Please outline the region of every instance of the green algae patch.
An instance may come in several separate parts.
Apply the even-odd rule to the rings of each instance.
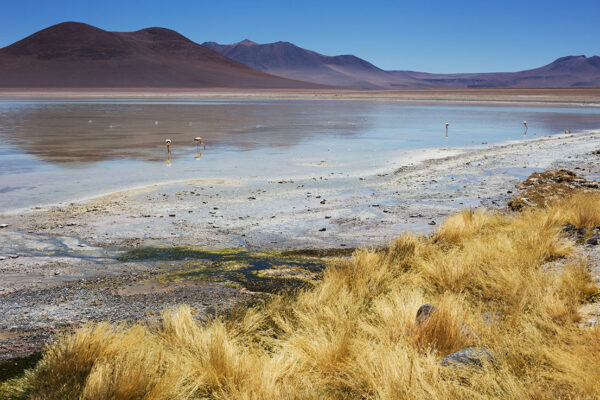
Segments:
[[[145,247],[131,250],[118,258],[122,261],[177,261],[177,265],[171,265],[168,270],[156,277],[158,282],[162,284],[176,283],[185,281],[208,282],[223,282],[255,292],[276,293],[310,287],[314,281],[320,278],[328,260],[334,257],[345,256],[352,250],[345,250],[341,252],[332,252],[325,250],[302,250],[292,251],[270,250],[250,251],[238,248],[206,249],[189,246],[176,246],[172,247]]]
[[[35,367],[35,366],[42,357],[41,352],[36,352],[31,355],[0,361],[0,399],[12,399],[10,400],[26,399],[30,398],[27,392],[27,387],[25,384],[24,377],[27,371]]]
[[[190,246],[178,246],[166,247],[157,246],[155,247],[143,247],[131,250],[117,258],[120,261],[171,261],[191,259],[195,259],[214,260],[229,256],[240,256],[248,252],[245,249],[235,248],[207,249],[197,248]]]

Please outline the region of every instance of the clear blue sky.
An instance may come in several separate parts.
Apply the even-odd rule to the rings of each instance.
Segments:
[[[229,44],[246,38],[262,43],[284,40],[328,55],[354,54],[384,69],[406,69],[431,72],[467,72],[512,71],[540,66],[564,55],[600,55],[600,0],[547,0],[531,1],[527,0],[413,1],[299,1],[293,2],[270,0],[241,1],[215,0],[206,1],[152,0],[139,1],[115,0],[92,1],[80,0],[3,0],[0,9],[0,48],[8,45],[38,30],[63,21],[84,22],[107,30],[128,31],[154,26],[170,27],[197,42],[212,41]]]

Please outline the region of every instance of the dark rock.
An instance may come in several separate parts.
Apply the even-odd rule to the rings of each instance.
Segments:
[[[417,324],[420,324],[419,325],[425,321],[431,314],[431,313],[437,308],[432,305],[428,303],[425,304],[421,306],[420,306],[417,312],[416,316]]]
[[[481,348],[469,347],[447,355],[442,358],[441,363],[442,366],[475,366],[480,368],[484,366],[484,362],[495,363],[495,359],[494,358],[487,348]]]
[[[586,241],[587,246],[588,245],[592,245],[595,246],[599,244],[600,242],[600,235],[595,235]]]
[[[323,228],[319,229],[320,232],[322,232],[326,231],[326,228]]]
[[[585,236],[586,232],[586,228],[584,227],[582,227],[576,230],[576,232],[578,237],[581,237]]]
[[[573,225],[572,224],[568,224],[563,227],[563,231],[568,233],[572,233],[576,231],[576,227]]]
[[[429,225],[433,225],[431,226],[436,225],[436,222],[435,221],[431,221],[427,224]]]

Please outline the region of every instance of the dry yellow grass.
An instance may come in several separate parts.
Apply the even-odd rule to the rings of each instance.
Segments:
[[[545,263],[574,253],[573,243],[560,232],[566,223],[589,226],[600,225],[600,195],[582,193],[543,209],[530,209],[516,216],[481,210],[463,212],[446,220],[433,236],[403,235],[384,250],[358,250],[352,258],[329,266],[320,285],[293,298],[277,297],[263,307],[250,309],[238,319],[199,324],[189,308],[165,311],[161,323],[113,326],[105,324],[87,326],[47,347],[41,363],[17,382],[11,382],[12,396],[36,399],[476,399],[511,399],[600,398],[600,329],[579,328],[577,308],[598,293],[583,260],[571,256],[563,269],[541,268]],[[482,368],[440,366],[442,356],[469,346],[485,347],[494,355],[495,363],[485,363]],[[435,304],[436,310],[420,325],[415,318],[418,307],[425,303]]]

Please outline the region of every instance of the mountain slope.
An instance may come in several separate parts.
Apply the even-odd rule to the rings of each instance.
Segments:
[[[267,44],[258,44],[247,39],[231,45],[223,45],[213,42],[205,42],[203,45],[252,68],[283,77],[323,84],[361,89],[374,89],[381,88],[380,81],[385,80],[386,72],[364,60],[352,55],[326,56],[313,51],[301,48],[289,42],[279,42]]]
[[[538,68],[515,72],[481,73],[433,74],[410,71],[389,71],[393,82],[406,82],[413,85],[417,88],[530,88],[553,87],[595,87],[600,86],[600,56],[587,57],[581,56],[569,56],[560,58],[549,64]]]
[[[548,65],[534,69],[516,72],[452,74],[434,74],[411,71],[385,71],[357,57],[350,55],[330,57],[299,47],[287,42],[279,42],[268,44],[258,44],[248,40],[229,45],[223,45],[213,42],[205,42],[203,45],[248,66],[274,75],[311,82],[341,86],[358,89],[423,89],[487,87],[491,88],[600,86],[600,57],[571,56],[560,58]]]
[[[134,32],[108,32],[83,23],[66,22],[45,29],[0,50],[0,87],[179,87],[194,88],[211,87],[262,88],[315,88],[319,85],[289,80],[266,74],[232,60],[212,50],[198,44],[171,30],[162,28],[149,28]]]

